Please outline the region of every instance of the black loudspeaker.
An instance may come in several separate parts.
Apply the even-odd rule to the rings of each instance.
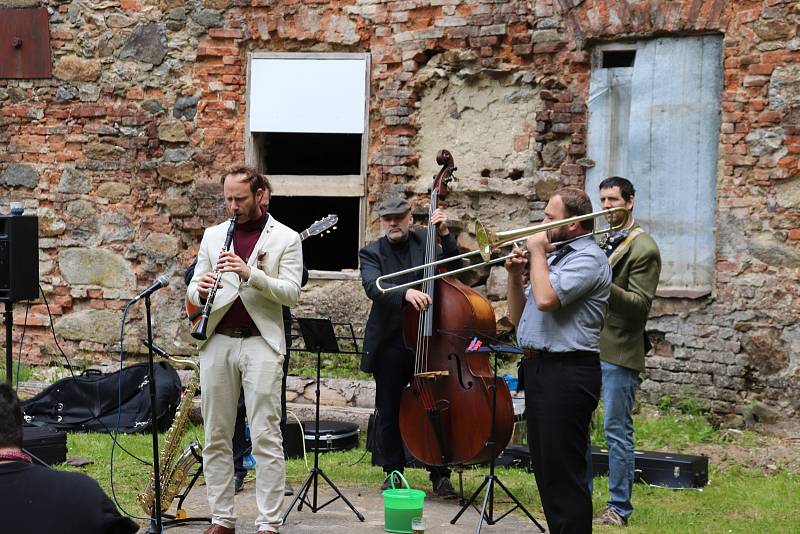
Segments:
[[[25,300],[35,299],[38,295],[39,268],[38,263],[38,216],[11,215],[9,216],[0,216],[0,302],[14,302]]]

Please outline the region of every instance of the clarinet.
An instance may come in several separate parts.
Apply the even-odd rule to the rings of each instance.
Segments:
[[[199,320],[191,332],[192,337],[199,340],[207,340],[206,332],[209,316],[219,284],[221,277],[219,270],[215,268],[213,272],[216,275],[214,283],[210,290]],[[230,221],[222,251],[227,251],[231,246],[236,225],[237,216],[233,216]]]

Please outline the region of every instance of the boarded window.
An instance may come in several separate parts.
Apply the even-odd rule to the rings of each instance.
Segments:
[[[699,36],[680,38],[663,38],[609,47],[600,47],[594,51],[590,85],[588,155],[597,164],[587,171],[586,188],[596,205],[599,197],[597,187],[605,177],[617,175],[631,179],[637,191],[634,215],[638,223],[651,233],[660,247],[663,264],[659,294],[696,296],[709,293],[712,287],[715,250],[716,181],[720,120],[720,102],[722,87],[722,36]],[[603,58],[610,48],[614,53],[608,58]],[[630,51],[635,51],[635,59],[630,58]]]
[[[349,271],[353,277],[357,274],[359,247],[363,241],[367,135],[367,115],[369,58],[366,54],[310,53],[253,53],[250,58],[249,77],[248,160],[268,176],[274,189],[270,211],[276,218],[299,232],[329,214],[337,214],[339,221],[336,231],[326,234],[324,240],[314,236],[303,244],[304,260],[312,276],[338,277]]]

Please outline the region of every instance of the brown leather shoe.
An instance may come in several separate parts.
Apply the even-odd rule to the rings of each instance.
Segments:
[[[212,524],[212,526],[207,529],[203,534],[235,534],[235,528],[228,528],[218,524]]]

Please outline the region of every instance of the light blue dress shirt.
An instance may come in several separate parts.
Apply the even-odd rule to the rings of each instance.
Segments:
[[[551,352],[599,351],[599,340],[610,292],[612,273],[607,257],[590,235],[576,240],[568,245],[572,250],[565,254],[556,264],[552,265],[555,255],[548,257],[550,283],[556,293],[561,305],[558,310],[546,312],[537,309],[529,284],[525,289],[526,302],[517,331],[518,342],[521,347]]]

